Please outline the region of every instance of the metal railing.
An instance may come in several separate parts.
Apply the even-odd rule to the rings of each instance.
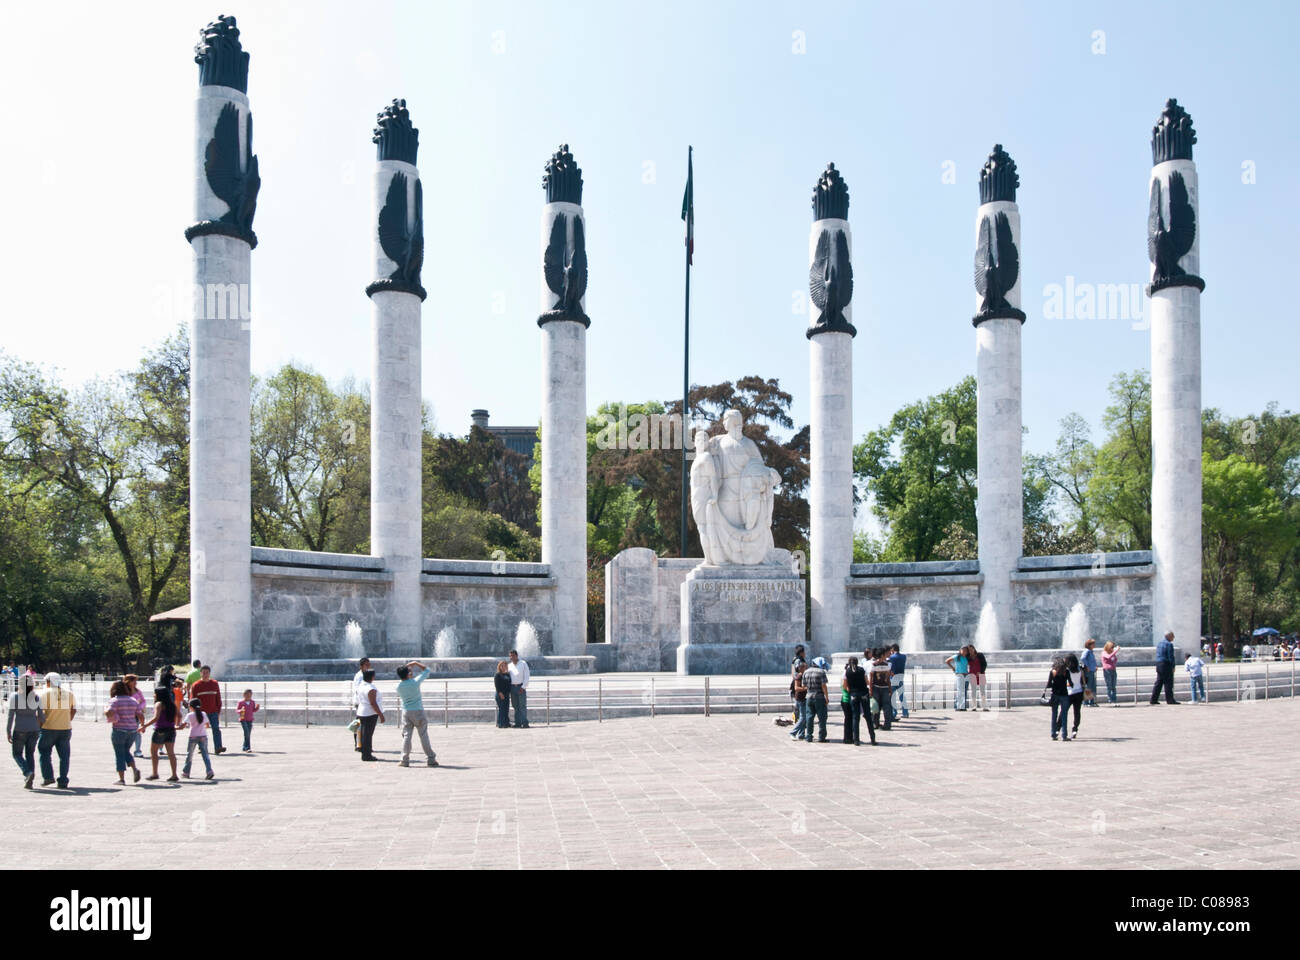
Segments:
[[[751,713],[790,715],[789,679],[779,675],[740,677],[624,676],[605,674],[594,676],[535,677],[529,687],[529,713],[546,723],[584,720],[600,722],[617,718]],[[345,681],[223,683],[219,724],[238,729],[235,706],[245,689],[251,689],[259,708],[254,721],[264,728],[268,725],[345,725],[353,716],[351,685]],[[1262,661],[1251,663],[1207,663],[1203,669],[1208,702],[1247,702],[1296,696],[1298,661]],[[489,677],[480,682],[459,680],[426,685],[423,698],[426,714],[435,721],[440,713],[444,727],[454,722],[489,722],[495,718],[494,690]],[[1047,670],[1023,669],[986,673],[984,702],[991,711],[1036,706],[1043,691]],[[957,677],[947,668],[911,668],[905,675],[904,691],[909,711],[953,710]],[[66,674],[61,682],[76,698],[79,722],[102,723],[113,676]],[[1156,676],[1155,667],[1120,667],[1117,680],[1118,702],[1130,704],[1149,700]],[[1175,696],[1179,701],[1192,702],[1190,676],[1179,666],[1174,677]],[[399,713],[392,681],[379,684],[386,712]],[[18,684],[11,678],[0,678],[4,707]],[[1096,674],[1098,703],[1108,703],[1103,672]],[[146,716],[152,716],[152,682],[146,678]],[[974,704],[974,688],[967,687],[967,704]],[[831,706],[838,700],[836,688],[831,690]]]

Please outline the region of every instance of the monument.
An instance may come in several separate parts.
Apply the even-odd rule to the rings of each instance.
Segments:
[[[587,497],[586,492],[586,332],[591,322],[585,312],[587,276],[581,171],[566,143],[546,163],[543,184],[547,198],[541,216],[541,242],[543,251],[542,310],[537,322],[541,329],[543,359],[541,444],[542,450],[541,524],[542,530],[542,562],[556,576],[553,654],[582,654],[586,652]]]
[[[247,94],[249,55],[242,50],[235,18],[224,16],[203,28],[194,59],[199,64],[200,86],[196,105],[195,220],[184,232],[193,250],[195,292],[191,336],[190,540],[193,655],[222,673],[228,661],[248,656],[251,649],[251,472],[248,452],[251,441],[249,384],[251,375],[249,294],[252,250],[257,240],[252,228],[260,182],[258,159],[252,152],[252,121]]]
[[[1199,274],[1198,180],[1192,153],[1196,137],[1189,114],[1173,99],[1169,99],[1151,135],[1152,167],[1149,184],[1148,252],[1151,263],[1150,298],[1151,349],[1152,551],[1155,568],[1152,604],[1152,643],[1171,629],[1182,644],[1200,637],[1202,476],[1200,297],[1205,285]]]
[[[1023,551],[1023,490],[1021,380],[1021,328],[1027,316],[1021,309],[1020,219],[1015,195],[1019,182],[1015,163],[999,144],[995,145],[980,173],[974,270],[977,311],[972,321],[976,330],[977,410],[977,515],[979,572],[983,578],[980,593],[980,608],[990,604],[998,625],[997,648],[1001,650],[1003,638],[1017,635],[1012,577],[1016,573]]]
[[[848,187],[832,162],[818,180],[813,195],[814,220],[809,237],[811,322],[806,332],[810,355],[809,589],[811,597],[810,653],[817,655],[850,649],[849,606],[847,587],[853,556],[854,502],[852,396],[852,344],[857,331],[851,322],[853,282],[851,257],[852,239],[847,218],[849,202]]]
[[[386,621],[386,650],[389,656],[419,656],[422,651],[421,571],[422,567],[422,482],[421,307],[426,294],[419,281],[423,259],[422,188],[417,167],[418,131],[412,125],[405,100],[395,100],[379,114],[372,139],[378,147],[374,184],[377,227],[374,234],[376,279],[365,288],[373,309],[371,492],[371,556],[384,558],[384,568],[392,577]]]
[[[765,465],[756,443],[743,435],[743,416],[735,409],[726,411],[721,422],[725,432],[713,437],[700,428],[694,434],[695,457],[690,476],[691,508],[705,556],[703,562],[688,573],[681,587],[681,641],[677,651],[678,674],[779,672],[785,668],[794,645],[805,641],[805,586],[792,567],[790,552],[774,547],[771,527],[776,488],[781,484],[778,472]]]

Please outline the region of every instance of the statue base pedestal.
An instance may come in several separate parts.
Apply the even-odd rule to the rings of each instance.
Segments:
[[[682,675],[786,673],[796,645],[805,642],[806,582],[786,563],[747,566],[696,566],[681,587],[681,641],[677,651],[677,674]],[[776,551],[787,558],[787,551]]]

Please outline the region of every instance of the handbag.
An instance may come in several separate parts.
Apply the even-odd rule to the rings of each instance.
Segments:
[[[353,718],[346,726],[347,730],[353,733],[355,733],[361,726],[359,718]]]
[[[1038,704],[1044,706],[1050,706],[1052,702],[1052,693],[1050,685],[1046,685],[1038,700]]]

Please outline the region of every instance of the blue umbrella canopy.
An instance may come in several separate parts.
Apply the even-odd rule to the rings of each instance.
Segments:
[[[1252,636],[1265,636],[1278,635],[1279,631],[1270,627],[1261,627],[1253,631]]]

